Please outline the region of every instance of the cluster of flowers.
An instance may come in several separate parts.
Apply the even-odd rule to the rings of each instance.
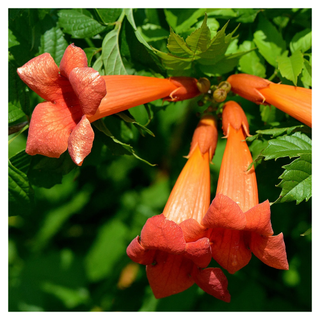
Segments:
[[[178,178],[162,213],[147,220],[139,236],[133,239],[127,249],[127,254],[133,261],[146,266],[148,280],[156,298],[162,298],[184,291],[195,283],[207,293],[226,302],[230,302],[230,295],[227,288],[228,281],[221,268],[208,267],[212,258],[223,268],[232,274],[249,264],[252,253],[269,267],[285,270],[289,269],[282,232],[274,237],[270,219],[270,205],[268,200],[259,203],[256,177],[254,167],[248,170],[252,158],[245,139],[249,134],[249,128],[246,116],[240,105],[233,101],[228,101],[223,105],[222,120],[222,128],[227,141],[221,165],[215,198],[211,202],[210,195],[210,163],[214,155],[218,139],[217,123],[214,117],[207,113],[203,115],[194,133],[187,161]],[[174,77],[165,79],[137,76],[100,76],[98,72],[87,66],[87,60],[83,50],[71,44],[66,50],[59,68],[49,54],[43,54],[31,60],[18,69],[19,76],[30,88],[46,100],[35,107],[30,124],[26,152],[31,155],[40,154],[50,157],[58,157],[68,149],[70,156],[77,165],[81,165],[84,159],[91,151],[94,135],[91,124],[95,120],[160,98],[170,101],[177,101],[191,98],[208,91],[209,87],[205,80],[185,77]],[[231,75],[227,80],[231,85],[232,91],[257,104],[271,104],[311,127],[311,90],[292,86],[277,84],[255,76],[244,74]]]

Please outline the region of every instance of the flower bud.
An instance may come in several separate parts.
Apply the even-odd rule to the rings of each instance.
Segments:
[[[209,80],[206,78],[203,77],[198,79],[197,86],[200,92],[203,93],[207,93],[210,88],[211,85]]]
[[[216,89],[213,93],[213,97],[216,102],[222,102],[226,99],[227,95],[227,93],[224,89],[220,88]]]
[[[228,93],[231,89],[231,87],[230,83],[226,81],[222,81],[218,86],[218,88],[223,89]]]

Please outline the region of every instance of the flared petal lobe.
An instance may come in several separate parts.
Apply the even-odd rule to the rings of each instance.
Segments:
[[[25,64],[21,67],[17,69],[17,72],[22,81],[32,90],[36,93],[42,98],[48,101],[54,101],[63,99],[62,92],[62,88],[65,86],[69,86],[69,91],[73,90],[72,89],[67,80],[60,76],[58,67],[49,53],[44,53],[32,59]]]
[[[69,78],[71,71],[75,68],[79,67],[80,68],[89,66],[87,64],[87,58],[85,53],[81,48],[77,47],[73,44],[70,44],[66,49],[60,63],[60,72],[64,77]]]
[[[68,139],[71,132],[76,126],[82,115],[80,108],[75,107],[71,109],[67,108],[66,105],[57,103],[56,104],[49,102],[44,102],[37,105],[33,112],[31,121],[30,123],[26,149],[26,153],[33,155],[39,154],[50,157],[59,158],[61,154],[67,150],[68,146]]]
[[[91,115],[95,114],[100,104],[102,99],[106,96],[107,91],[105,82],[98,72],[91,68],[86,67],[82,68],[75,68],[70,72],[69,76],[69,80],[76,95],[79,100],[79,103],[82,110],[83,114],[87,115]]]
[[[92,148],[94,137],[94,132],[89,121],[85,116],[85,114],[72,131],[69,137],[68,142],[68,149],[70,156],[74,163],[80,166],[82,165],[84,158],[90,154]]]
[[[148,280],[153,292],[155,297],[158,299],[162,298],[185,291],[194,284],[194,281],[190,275],[193,267],[193,262],[181,255],[173,255],[166,252],[161,251],[157,251],[156,258],[156,263],[151,265],[147,265],[146,269],[147,275]]]
[[[256,233],[252,233],[250,241],[250,248],[254,255],[267,265],[277,269],[288,270],[289,268],[283,235],[282,232],[276,236],[263,236]]]
[[[226,277],[220,268],[209,268],[201,270],[195,268],[192,274],[193,278],[198,286],[203,290],[216,298],[221,300],[225,302],[231,302],[231,297],[229,291],[227,290],[228,282]]]

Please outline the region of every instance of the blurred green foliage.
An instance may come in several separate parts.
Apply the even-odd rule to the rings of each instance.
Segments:
[[[90,65],[102,74],[133,74],[164,77],[186,72],[193,77],[208,76],[213,84],[217,84],[231,73],[242,72],[253,74],[275,81],[307,87],[311,87],[311,9],[150,9],[9,9],[9,124],[11,128],[23,124],[16,133],[9,135],[9,311],[311,311],[311,203],[309,194],[296,201],[272,204],[272,223],[275,234],[283,232],[290,266],[290,271],[281,271],[270,268],[253,256],[248,266],[233,275],[227,274],[231,296],[230,304],[215,299],[195,286],[177,295],[158,300],[154,298],[145,275],[144,266],[133,264],[126,254],[126,247],[139,232],[148,218],[161,213],[172,188],[186,160],[193,132],[204,108],[197,105],[198,98],[176,103],[157,101],[133,108],[121,117],[113,114],[102,122],[112,133],[112,139],[96,127],[93,149],[80,168],[75,166],[66,152],[58,159],[27,155],[24,151],[27,137],[26,122],[30,119],[33,108],[42,100],[24,85],[16,73],[16,69],[37,55],[49,51],[58,65],[67,45],[74,43],[85,50]],[[255,159],[260,201],[277,201],[281,191],[279,178],[290,161],[287,154],[275,161],[264,159],[261,153],[271,140],[263,134],[249,144]],[[249,101],[230,95],[231,99],[238,101],[246,112],[252,135],[258,130],[279,129],[281,136],[304,135],[309,144],[310,130],[273,107],[259,107]],[[215,193],[225,142],[220,129],[218,146],[211,166],[212,180],[212,198]],[[217,45],[221,50],[219,54],[210,45]],[[177,44],[182,44],[183,52],[177,50]],[[292,132],[280,129],[293,127]],[[311,143],[306,152],[311,154]],[[200,46],[195,45],[195,39],[199,40]],[[157,166],[151,166],[141,159]]]

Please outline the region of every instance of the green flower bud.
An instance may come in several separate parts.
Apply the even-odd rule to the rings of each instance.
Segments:
[[[222,81],[218,86],[218,88],[225,90],[227,94],[231,89],[231,86],[229,82],[225,81]]]
[[[199,78],[197,84],[197,86],[200,92],[203,93],[207,93],[210,88],[211,85],[209,80],[208,79],[203,77],[204,78]]]
[[[220,88],[216,89],[213,93],[213,99],[217,102],[222,102],[226,99],[227,95],[227,92],[223,89]]]

